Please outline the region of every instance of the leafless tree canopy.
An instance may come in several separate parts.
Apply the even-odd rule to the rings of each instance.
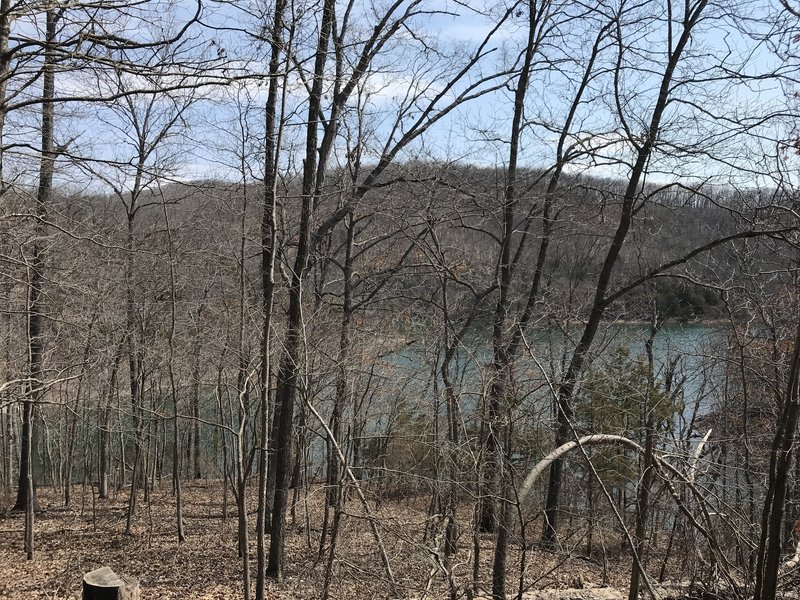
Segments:
[[[16,587],[0,587],[12,599],[76,594],[84,573],[105,565],[75,555],[111,556],[122,547],[140,562],[142,591],[166,597],[365,597],[532,598],[540,588],[608,584],[626,596],[775,599],[797,587],[800,558],[800,463],[795,455],[800,403],[800,176],[800,4],[787,0],[642,0],[473,2],[457,0],[291,1],[163,0],[0,2],[0,500],[0,547]],[[181,570],[149,557],[155,541],[163,556],[191,556]],[[38,582],[29,567],[38,561],[61,576]],[[56,532],[96,532],[76,543]]]

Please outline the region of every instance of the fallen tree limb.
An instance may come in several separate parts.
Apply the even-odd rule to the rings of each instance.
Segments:
[[[703,496],[696,486],[693,478],[683,473],[677,468],[656,455],[652,458],[657,471],[661,472],[669,492],[681,512],[687,516],[693,527],[703,535],[709,543],[715,560],[722,559],[726,565],[730,566],[711,531],[711,518],[705,505]],[[575,439],[560,446],[541,459],[528,474],[520,488],[519,496],[521,503],[528,497],[536,482],[552,463],[574,450],[589,445],[620,445],[641,454],[645,452],[644,448],[634,441],[622,436],[611,434],[589,434]],[[663,476],[667,472],[676,477],[685,485],[698,500],[706,526],[702,525],[681,500],[679,495],[670,481]],[[727,568],[723,570],[730,584],[734,586],[734,581],[727,572]],[[703,445],[708,441],[704,438]]]

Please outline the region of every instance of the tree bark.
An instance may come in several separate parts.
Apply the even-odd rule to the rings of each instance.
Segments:
[[[260,400],[261,407],[258,476],[258,498],[256,532],[257,548],[256,600],[264,600],[267,562],[265,541],[268,513],[268,456],[270,416],[271,338],[271,334],[275,287],[275,267],[277,236],[276,219],[278,174],[277,170],[282,128],[277,126],[279,101],[278,88],[281,83],[278,77],[281,60],[285,4],[284,0],[279,0],[275,3],[272,27],[272,40],[269,67],[270,78],[265,109],[265,130],[264,195],[262,216],[261,245],[262,309]],[[286,93],[284,80],[283,85],[284,98]]]
[[[300,225],[298,243],[289,289],[289,302],[285,349],[277,373],[276,403],[271,438],[275,452],[275,486],[272,510],[271,534],[267,575],[281,581],[285,538],[285,517],[288,501],[293,435],[294,404],[298,385],[303,330],[302,315],[302,288],[309,255],[312,203],[315,191],[322,187],[324,173],[317,174],[317,144],[327,52],[335,15],[335,0],[325,0],[323,8],[314,66],[313,80],[308,105],[308,121],[305,146],[306,150],[303,174]],[[328,162],[323,155],[323,163]]]
[[[138,581],[125,575],[118,576],[108,567],[102,567],[86,574],[83,579],[82,600],[140,600],[140,590]]]
[[[698,22],[707,4],[707,0],[699,0],[693,7],[687,4],[680,35],[673,48],[661,78],[658,97],[652,111],[649,124],[642,141],[639,145],[624,194],[620,219],[597,279],[591,311],[582,335],[574,351],[557,397],[557,416],[558,426],[555,438],[555,446],[560,447],[571,438],[572,400],[580,374],[609,303],[608,291],[616,263],[634,219],[636,199],[640,192],[640,185],[659,135],[663,115],[669,101],[675,71],[681,60],[683,52],[690,41],[693,29]],[[541,545],[548,549],[556,546],[563,465],[561,458],[551,464]]]
[[[108,498],[110,435],[112,402],[117,389],[117,376],[119,368],[124,352],[125,339],[123,337],[116,351],[107,389],[105,395],[105,404],[101,409],[101,421],[99,435],[99,498],[104,499]]]
[[[26,510],[26,543],[28,558],[33,558],[33,511],[39,509],[35,491],[34,451],[36,446],[35,439],[35,408],[41,394],[42,385],[44,300],[43,292],[45,261],[45,251],[41,239],[45,233],[44,225],[51,200],[55,158],[54,143],[55,51],[56,25],[60,14],[53,8],[46,12],[46,33],[43,72],[41,119],[41,149],[40,168],[35,210],[38,220],[29,273],[28,323],[29,375],[24,402],[18,493],[14,509]]]
[[[798,325],[780,422],[773,441],[770,459],[768,486],[762,513],[762,528],[758,554],[754,600],[774,600],[777,590],[778,574],[782,549],[781,532],[798,424],[800,417],[800,325]]]

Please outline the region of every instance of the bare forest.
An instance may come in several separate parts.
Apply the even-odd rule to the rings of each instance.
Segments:
[[[0,598],[80,598],[84,575],[104,566],[138,580],[142,598],[676,599],[797,599],[800,586],[800,461],[796,455],[800,397],[800,4],[793,0],[236,0],[0,0]]]

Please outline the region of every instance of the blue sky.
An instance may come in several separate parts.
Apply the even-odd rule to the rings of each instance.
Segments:
[[[697,56],[680,66],[679,78],[694,79],[673,90],[678,101],[670,105],[662,134],[664,146],[651,165],[653,179],[750,183],[769,181],[753,173],[775,171],[781,156],[776,147],[790,137],[796,108],[793,96],[796,62],[773,52],[791,50],[789,33],[767,12],[779,10],[775,2],[747,1],[738,15],[723,15],[728,3],[708,8],[708,18],[695,33],[688,52]],[[166,144],[154,153],[154,164],[171,178],[217,177],[231,179],[239,178],[239,149],[243,147],[252,177],[260,174],[259,138],[263,120],[264,82],[257,76],[266,72],[267,50],[244,31],[256,31],[261,3],[206,3],[203,23],[217,29],[193,27],[186,52],[227,61],[227,71],[217,70],[214,75],[253,73],[256,77],[226,87],[203,87]],[[418,107],[442,90],[445,82],[512,5],[434,0],[419,4],[424,13],[414,18],[374,64],[379,68],[363,83],[361,96],[371,134],[363,142],[365,157],[378,157],[400,109],[408,111],[402,127],[413,121],[415,113],[408,101],[408,89],[419,92]],[[616,83],[611,73],[619,54],[612,37],[604,41],[596,72],[571,130],[570,142],[577,149],[593,149],[593,157],[572,162],[570,170],[624,177],[633,139],[647,124],[667,46],[664,2],[651,1],[623,13],[623,74]],[[603,16],[577,17],[581,4],[564,2],[564,17],[554,17],[556,26],[537,57],[527,98],[521,162],[530,167],[547,167],[554,161],[554,144]],[[460,106],[428,131],[422,141],[410,145],[399,158],[434,158],[501,167],[507,159],[513,79],[507,87]],[[120,109],[126,106],[119,101],[110,107],[98,104],[59,106],[59,136],[71,142],[76,154],[126,163],[136,154]],[[487,47],[492,49],[464,83],[509,67],[518,59],[527,33],[527,14],[515,4],[511,15],[495,32]],[[289,77],[286,169],[299,168],[305,115],[305,90],[296,70]],[[158,29],[175,30],[194,9],[194,2],[160,3],[164,20],[153,25],[128,18],[124,31],[147,39]],[[311,41],[319,15],[312,4],[299,21],[296,65],[307,71],[312,54]],[[57,83],[62,93],[99,93],[97,75],[89,72],[60,73]],[[375,12],[386,4],[356,3],[352,31],[353,50],[376,21]],[[19,137],[35,136],[37,114],[31,110],[12,117]],[[127,182],[129,170],[96,164],[110,181]],[[605,15],[630,5],[626,0],[604,0]],[[153,106],[168,119],[171,103],[167,99]],[[21,19],[18,30],[34,34],[34,24]],[[624,95],[623,106],[616,106],[615,89]],[[135,103],[141,111],[150,99],[142,96]],[[742,79],[728,77],[735,71],[753,76]],[[779,78],[760,78],[775,70],[782,71]],[[150,85],[130,76],[129,85]],[[79,186],[84,174],[73,174],[74,184]],[[160,82],[167,86],[176,79],[167,75]],[[348,114],[345,124],[355,127],[355,118]],[[457,91],[440,101],[445,106]],[[675,143],[694,147],[676,149]]]

